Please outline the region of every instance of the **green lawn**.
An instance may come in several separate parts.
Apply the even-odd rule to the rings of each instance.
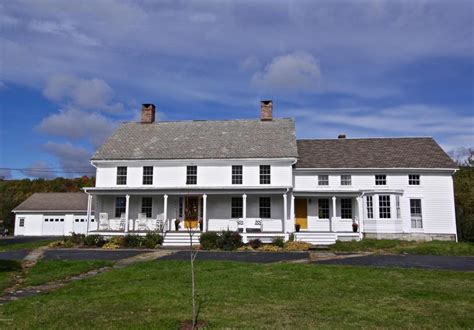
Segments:
[[[366,252],[389,253],[401,254],[403,253],[412,254],[435,255],[469,256],[474,256],[474,243],[463,242],[439,241],[433,241],[421,242],[397,240],[386,240],[364,239],[361,241],[353,241],[345,242],[337,241],[335,245],[331,246],[330,249],[337,252]]]
[[[44,246],[56,241],[61,240],[59,239],[48,239],[40,240],[32,242],[18,243],[10,243],[8,239],[3,239],[5,240],[0,240],[0,252],[4,251],[19,250],[31,250],[39,247]]]
[[[197,286],[203,301],[201,319],[206,320],[211,328],[272,328],[357,327],[413,327],[434,328],[457,327],[474,328],[474,274],[465,272],[431,271],[406,269],[332,266],[319,266],[308,264],[251,264],[230,262],[200,261],[197,265]],[[0,320],[6,319],[4,326],[19,328],[160,328],[175,329],[183,320],[190,319],[190,278],[188,261],[155,261],[140,263],[121,269],[101,274],[95,277],[72,283],[54,292],[13,302],[2,306]]]
[[[21,271],[21,264],[19,261],[1,260],[0,261],[0,291],[2,291],[10,286],[13,281],[14,276],[17,272]]]

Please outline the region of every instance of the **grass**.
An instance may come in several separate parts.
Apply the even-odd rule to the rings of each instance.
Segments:
[[[331,250],[339,252],[374,252],[378,253],[411,254],[436,255],[467,256],[474,256],[474,243],[445,241],[429,241],[423,242],[396,240],[386,240],[364,239],[361,241],[346,241],[348,242],[337,241],[336,244],[330,247]]]
[[[197,265],[197,281],[198,291],[202,300],[201,319],[207,321],[210,328],[299,328],[414,327],[431,328],[474,327],[474,277],[472,273],[388,268],[325,266],[306,264],[249,264],[232,262],[200,261]],[[0,326],[3,319],[11,320],[3,325],[18,328],[155,328],[174,329],[184,320],[189,320],[191,312],[189,263],[182,261],[154,261],[140,263],[70,284],[54,292],[9,303],[1,307]]]
[[[39,240],[31,242],[17,243],[10,243],[8,239],[3,239],[5,240],[0,240],[0,252],[18,250],[30,250],[43,246],[47,245],[53,242],[58,241],[58,239],[49,239]]]
[[[91,270],[113,265],[113,262],[109,261],[93,260],[41,260],[31,269],[26,274],[23,284],[25,286],[33,286],[59,280],[86,272]]]
[[[0,291],[2,291],[10,286],[16,273],[20,271],[21,271],[21,264],[19,261],[7,260],[0,260]]]

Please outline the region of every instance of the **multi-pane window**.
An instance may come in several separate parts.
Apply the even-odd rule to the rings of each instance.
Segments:
[[[153,166],[144,166],[143,169],[143,185],[152,185],[153,183]]]
[[[350,186],[352,185],[351,176],[352,175],[341,175],[341,185],[346,186]]]
[[[186,184],[193,185],[197,184],[197,166],[187,166],[187,171]]]
[[[20,218],[19,221],[19,227],[24,227],[25,218],[24,220],[24,218]]]
[[[390,195],[379,195],[379,218],[383,219],[387,219],[391,218],[390,203]]]
[[[342,199],[341,200],[341,218],[344,219],[352,219],[352,199],[348,198],[344,198]]]
[[[117,167],[117,171],[116,184],[119,185],[126,185],[127,183],[127,167]]]
[[[319,199],[318,202],[318,215],[320,219],[329,219],[329,199]]]
[[[260,184],[270,184],[271,182],[271,170],[270,165],[260,165]]]
[[[271,218],[271,202],[270,197],[260,197],[259,202],[259,217],[262,218]]]
[[[408,177],[409,185],[420,185],[420,175],[418,174],[410,174]]]
[[[115,204],[115,216],[116,218],[120,218],[123,212],[124,213],[125,213],[126,207],[126,198],[124,197],[116,197]]]
[[[372,219],[373,217],[373,198],[372,196],[368,196],[366,197],[367,217],[368,219]]]
[[[400,196],[397,195],[396,198],[396,213],[397,219],[400,219],[401,217],[400,199]]]
[[[329,185],[329,180],[328,175],[318,175],[318,185],[321,186],[325,186]]]
[[[147,214],[146,215],[147,218],[151,218],[152,216],[152,197],[142,197],[141,213]]]
[[[375,185],[386,185],[386,176],[385,174],[381,174],[379,175],[375,175]]]
[[[243,216],[243,201],[242,197],[232,197],[231,202],[231,218],[242,218]]]
[[[410,203],[411,221],[411,227],[414,228],[423,228],[422,219],[421,199],[410,199]]]
[[[242,165],[233,165],[232,168],[232,184],[242,184],[243,182],[243,169]]]

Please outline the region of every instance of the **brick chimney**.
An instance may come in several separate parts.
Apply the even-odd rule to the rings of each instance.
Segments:
[[[153,104],[142,104],[141,113],[141,123],[153,123],[155,120],[155,105]]]
[[[272,119],[272,113],[273,105],[272,100],[264,100],[260,102],[260,117],[261,121],[271,121]]]

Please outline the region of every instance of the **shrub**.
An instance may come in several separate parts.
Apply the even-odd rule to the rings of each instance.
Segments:
[[[223,231],[219,236],[219,237],[217,241],[217,247],[220,249],[229,251],[237,249],[243,245],[242,241],[242,237],[238,232],[227,230],[228,231]]]
[[[102,247],[107,241],[100,235],[87,235],[89,236],[85,236],[83,244],[85,245],[83,246],[94,247]]]
[[[79,234],[72,232],[70,236],[65,237],[64,241],[68,241],[75,245],[83,245],[84,243],[85,235],[83,234]]]
[[[294,242],[287,242],[284,247],[285,250],[290,251],[306,251],[310,249],[312,245],[308,243],[304,242],[292,241]]]
[[[143,241],[143,246],[150,249],[154,249],[161,245],[163,242],[163,237],[159,234],[154,232],[150,232],[148,233],[147,233]]]
[[[272,245],[279,246],[277,247],[283,248],[285,243],[284,244],[284,239],[281,237],[275,237],[272,241]]]
[[[133,248],[141,247],[142,246],[144,242],[144,238],[137,235],[127,235],[123,237],[123,245],[124,247]]]
[[[120,246],[120,247],[124,246],[124,237],[122,236],[114,236],[109,239],[109,243]]]
[[[240,247],[236,250],[241,251],[254,251],[254,250],[251,246],[247,245],[244,245]]]
[[[117,244],[110,241],[106,243],[102,246],[103,249],[107,249],[112,250],[122,247],[121,246]]]
[[[252,239],[254,240],[250,240],[248,243],[249,246],[254,249],[257,249],[263,245],[262,241],[259,239]]]
[[[270,244],[266,244],[262,246],[257,250],[261,251],[268,252],[278,252],[282,250],[282,248],[278,246]]]
[[[295,241],[295,237],[294,233],[291,233],[289,236],[289,240],[287,241],[291,242]]]
[[[202,249],[207,250],[217,249],[218,247],[217,242],[219,238],[219,237],[218,233],[214,232],[206,232],[201,234],[200,238],[200,242]]]

